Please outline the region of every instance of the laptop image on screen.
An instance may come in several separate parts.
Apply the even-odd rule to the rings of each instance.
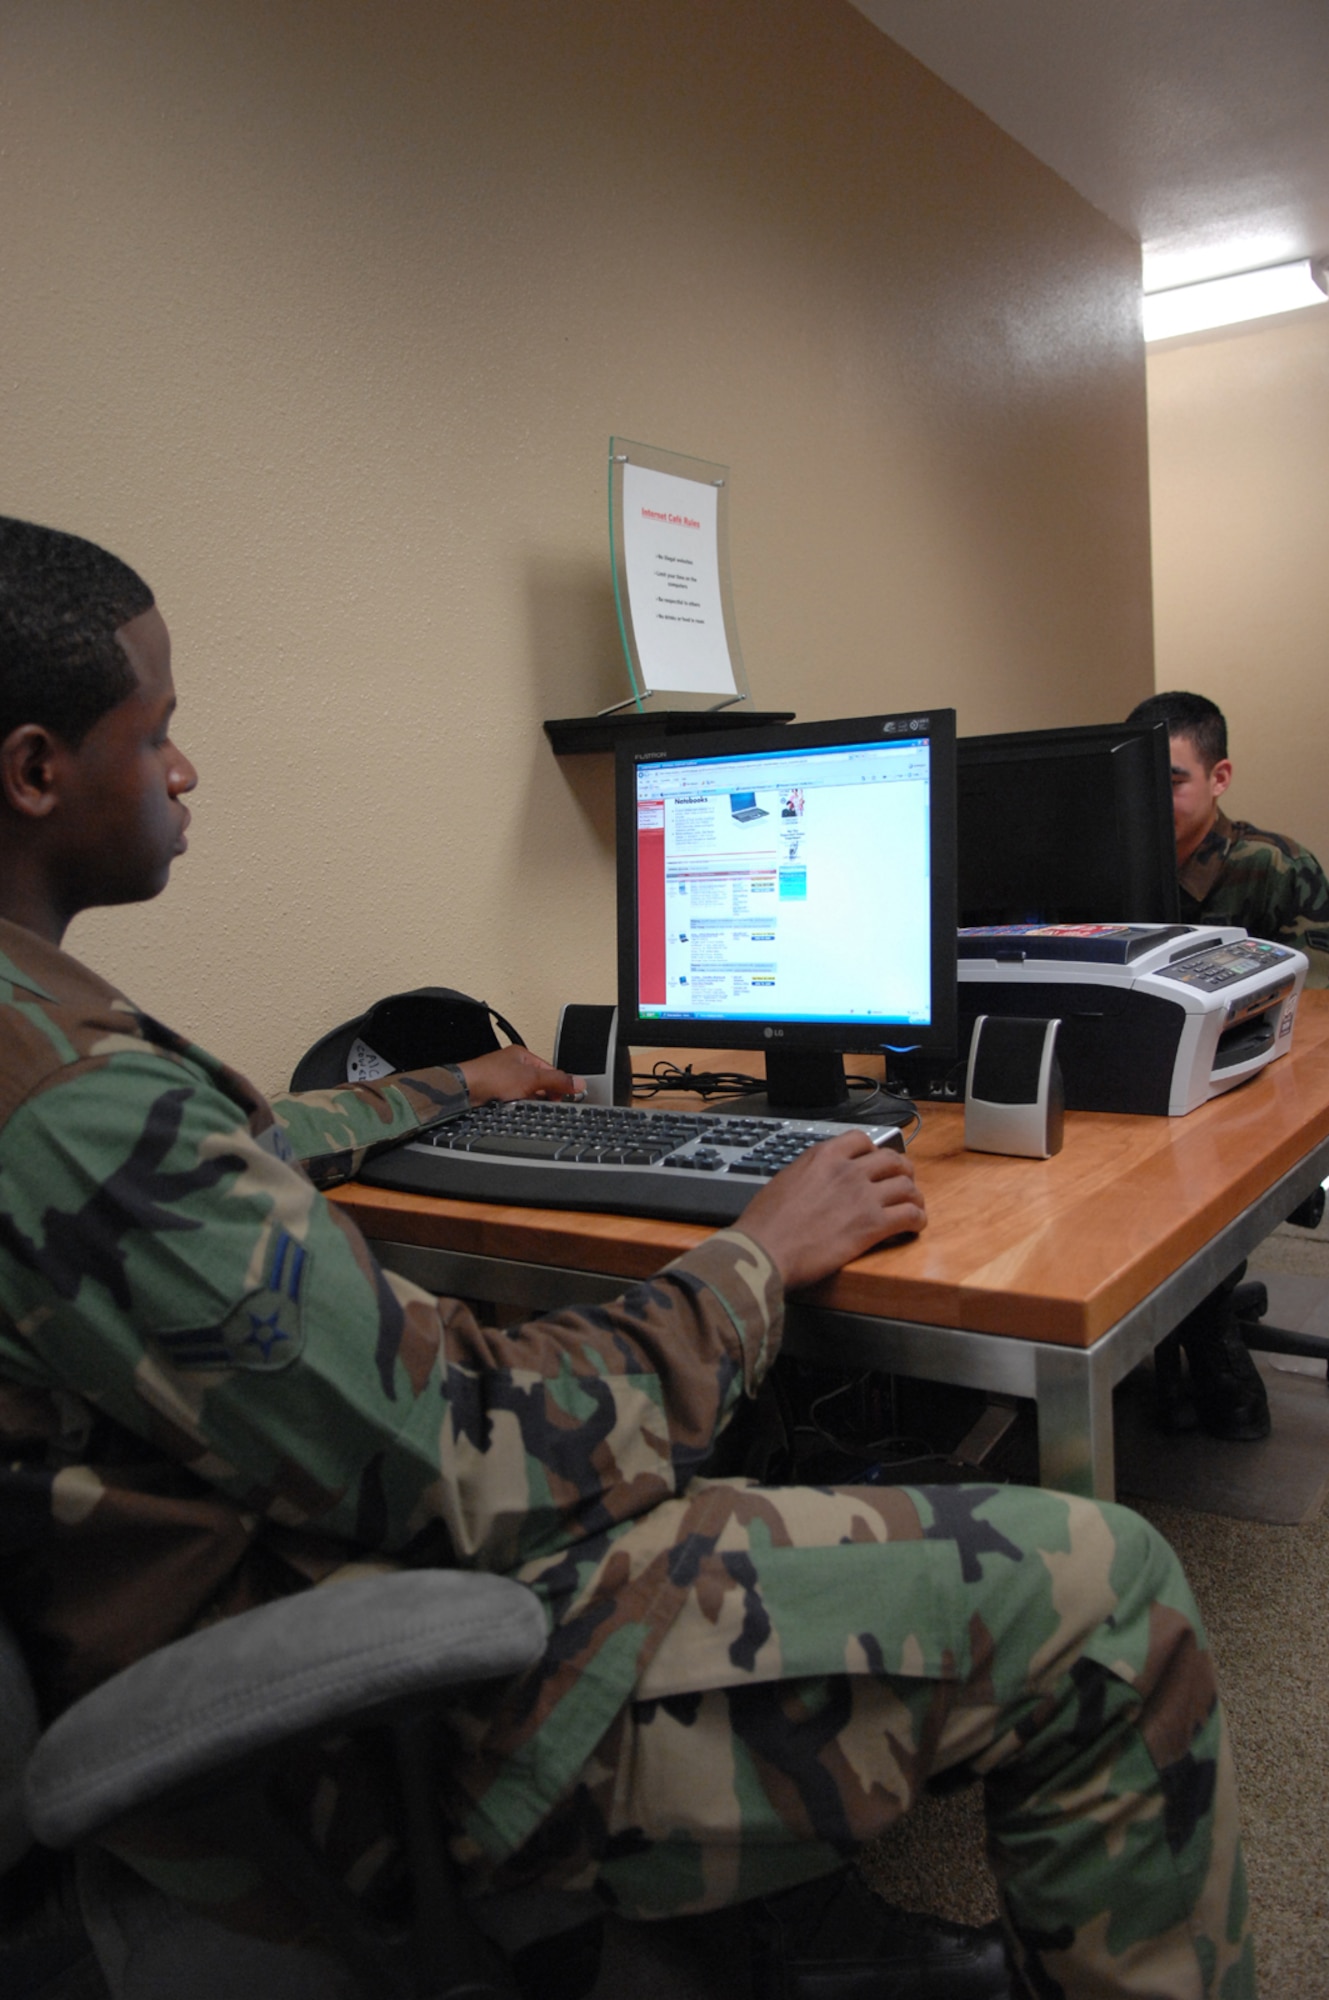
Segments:
[[[731,815],[736,821],[745,822],[767,816],[766,810],[756,804],[755,791],[730,793]]]

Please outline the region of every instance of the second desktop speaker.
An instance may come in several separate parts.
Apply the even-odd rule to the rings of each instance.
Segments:
[[[1063,1143],[1064,1087],[1055,1049],[1061,1020],[1028,1017],[980,1015],[975,1022],[969,1057],[965,1105],[965,1144],[969,1149],[1045,1159],[1059,1152]]]

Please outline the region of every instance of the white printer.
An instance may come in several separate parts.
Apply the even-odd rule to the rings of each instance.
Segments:
[[[1293,949],[1249,937],[1240,928],[1150,924],[1076,924],[960,929],[958,984],[961,1052],[968,1046],[974,1019],[983,1014],[1060,1018],[1058,1048],[1067,1108],[1180,1116],[1241,1082],[1287,1051],[1309,961]]]

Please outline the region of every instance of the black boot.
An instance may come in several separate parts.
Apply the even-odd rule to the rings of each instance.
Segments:
[[[1233,1441],[1256,1441],[1270,1435],[1271,1419],[1266,1386],[1240,1334],[1234,1290],[1245,1268],[1244,1264],[1184,1320],[1178,1330],[1188,1363],[1196,1406],[1202,1427],[1213,1436]]]
[[[1179,1334],[1175,1330],[1160,1342],[1154,1353],[1154,1373],[1158,1426],[1166,1433],[1172,1435],[1194,1431],[1199,1425],[1199,1418],[1190,1381],[1184,1367]]]
[[[896,1909],[872,1892],[854,1870],[844,1870],[749,1905],[749,1926],[752,1948],[752,2000],[1009,2000],[1009,1974],[999,1925],[978,1929]]]

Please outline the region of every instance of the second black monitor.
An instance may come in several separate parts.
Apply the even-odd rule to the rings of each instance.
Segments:
[[[959,922],[965,928],[1015,923],[1176,922],[1179,915],[1167,728],[1121,724],[961,738],[957,744],[957,838]]]

